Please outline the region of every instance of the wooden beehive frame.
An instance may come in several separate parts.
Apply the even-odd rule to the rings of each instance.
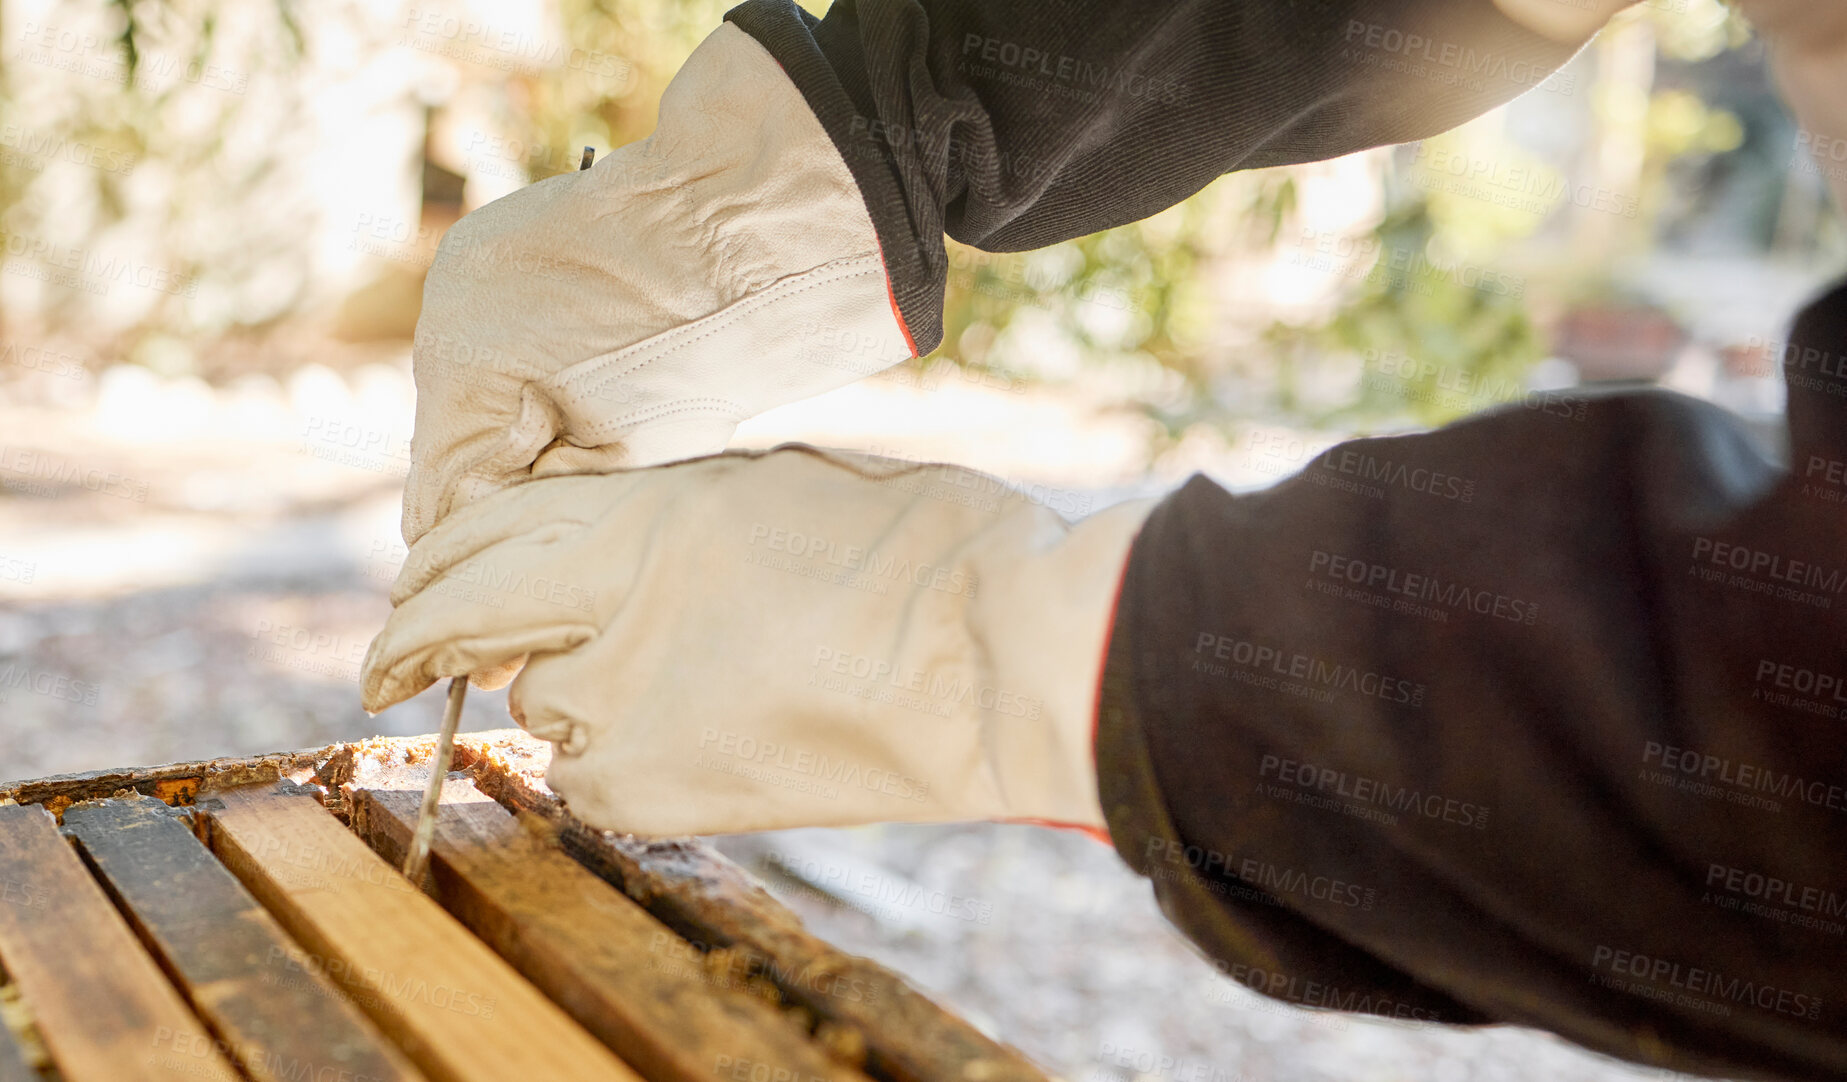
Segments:
[[[656,1082],[738,1079],[756,1082],[1043,1082],[1044,1076],[1017,1052],[989,1039],[882,967],[821,942],[737,866],[694,839],[644,840],[593,829],[572,818],[542,781],[550,748],[516,730],[461,735],[444,799],[430,875],[420,891],[395,873],[432,755],[433,737],[379,739],[303,752],[56,777],[0,788],[0,828],[0,872],[31,905],[0,906],[0,960],[67,1082],[94,1077],[281,1078],[304,1067],[337,1065],[352,1079],[646,1078]],[[95,1003],[128,994],[132,1024],[98,1025]],[[0,1082],[14,1082],[19,1057],[0,1025]],[[314,1040],[305,1043],[264,1012],[294,1012]],[[134,963],[84,968],[93,943]],[[277,965],[309,1000],[271,994]],[[253,977],[234,961],[256,955],[272,966]],[[501,1048],[480,1046],[498,1032],[525,1035]],[[329,1052],[328,1033],[343,1033],[338,1057]]]

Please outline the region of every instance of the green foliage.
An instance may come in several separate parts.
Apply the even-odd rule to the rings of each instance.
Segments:
[[[1274,324],[1268,336],[1284,366],[1295,368],[1307,363],[1303,354],[1346,354],[1363,366],[1350,399],[1328,410],[1286,395],[1276,412],[1311,424],[1364,428],[1405,413],[1421,426],[1435,426],[1515,396],[1529,367],[1544,356],[1545,345],[1528,312],[1524,278],[1463,261],[1445,264],[1427,256],[1438,234],[1427,198],[1407,200],[1388,213],[1368,238],[1377,261],[1359,278],[1359,285],[1326,322],[1304,327]]]
[[[144,270],[170,282],[242,281],[302,239],[264,193],[286,163],[263,146],[264,125],[253,120],[252,72],[289,70],[302,56],[302,37],[291,0],[252,6],[225,0],[106,0],[101,4],[65,0],[42,18],[58,32],[55,47],[27,38],[0,72],[0,120],[40,153],[9,154],[0,160],[0,231],[9,253],[54,266],[106,262],[91,245],[120,226],[138,200],[145,208],[152,192],[167,191],[165,216],[137,224],[152,255]],[[127,291],[155,301],[139,319],[146,326],[212,334],[249,320],[230,310],[203,311],[177,289]],[[47,319],[83,327],[90,293],[67,288],[47,290]],[[65,159],[88,161],[90,168],[68,168]]]
[[[1054,382],[1082,379],[1153,420],[1165,440],[1199,425],[1226,429],[1236,417],[1352,428],[1437,424],[1507,396],[1546,349],[1531,309],[1570,300],[1567,281],[1607,290],[1613,264],[1508,267],[1506,252],[1530,250],[1574,215],[1555,194],[1543,208],[1515,207],[1450,187],[1424,157],[1400,153],[1379,176],[1386,197],[1374,224],[1349,228],[1359,256],[1321,275],[1331,297],[1277,322],[1248,272],[1285,261],[1293,237],[1310,225],[1300,169],[1226,175],[1174,208],[1145,220],[1024,254],[989,254],[950,241],[944,344],[917,367],[948,364],[1009,379]],[[250,5],[224,0],[105,0],[125,75],[49,105],[20,96],[31,71],[10,70],[0,120],[21,120],[164,168],[135,172],[178,178],[162,249],[181,272],[235,280],[255,274],[252,252],[270,257],[303,239],[248,213],[283,162],[253,150],[242,95],[188,95],[186,82],[162,86],[142,76],[148,57],[177,55],[183,62],[228,62],[248,72],[299,58],[304,39],[292,0]],[[571,46],[622,61],[622,77],[572,65],[509,71],[497,87],[505,134],[553,152],[525,160],[529,181],[574,166],[576,146],[606,150],[648,135],[663,87],[735,0],[560,0],[559,15]],[[1590,95],[1598,124],[1620,126],[1642,149],[1634,220],[1596,219],[1589,228],[1612,249],[1647,249],[1658,215],[1675,213],[1672,167],[1737,149],[1743,134],[1738,119],[1685,91],[1601,85]],[[1743,43],[1749,31],[1720,0],[1689,0],[1677,10],[1651,5],[1624,17],[1657,37],[1661,54],[1696,61]],[[73,219],[72,193],[47,192],[10,160],[0,165],[0,229],[28,232]],[[1434,152],[1480,154],[1553,183],[1559,171],[1503,136],[1479,133],[1425,141]],[[93,169],[78,211],[95,232],[119,218],[130,177]],[[147,318],[150,326],[188,333],[219,332],[252,319],[245,312],[180,312],[175,298]],[[240,27],[234,47],[220,40],[222,25]],[[249,228],[225,229],[235,205]]]
[[[1080,368],[1113,368],[1122,379],[1128,403],[1154,417],[1177,416],[1210,390],[1215,368],[1211,349],[1217,311],[1211,270],[1233,251],[1273,248],[1296,206],[1296,180],[1286,171],[1274,170],[1225,176],[1201,192],[1154,217],[1028,253],[991,254],[950,241],[942,347],[917,363],[924,368],[943,362],[1014,378],[1055,381],[1076,376]]]

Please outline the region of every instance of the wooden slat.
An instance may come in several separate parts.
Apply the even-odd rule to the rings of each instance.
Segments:
[[[198,805],[211,819],[210,842],[215,853],[308,952],[307,963],[332,975],[429,1077],[440,1082],[500,1082],[526,1078],[557,1082],[633,1082],[639,1077],[486,946],[380,858],[314,799],[280,786],[201,792]]]
[[[209,781],[220,786],[253,784],[288,776],[304,779],[312,774],[318,761],[324,761],[346,744],[314,750],[285,752],[246,758],[226,758],[144,767],[114,768],[0,784],[0,801],[11,800],[21,804],[41,804],[57,816],[72,803],[116,796],[129,792],[150,796],[174,806],[190,805],[201,785]]]
[[[549,831],[535,834],[464,778],[446,782],[431,855],[437,898],[453,913],[577,1019],[653,1082],[708,1082],[715,1078],[779,1078],[813,1082],[866,1082],[865,1076],[829,1057],[789,1017],[749,994],[715,985],[705,972],[695,949],[621,893],[547,842]],[[399,860],[414,828],[421,796],[420,786],[397,789],[354,789],[355,824],[387,860]]]
[[[26,805],[0,806],[0,879],[10,896],[26,901],[0,903],[0,961],[19,992],[65,1082],[192,1082],[237,1079],[237,1074],[214,1046],[214,1040],[152,960],[43,808]]]
[[[889,969],[839,950],[805,931],[799,919],[768,895],[742,870],[696,839],[651,841],[595,830],[573,819],[542,781],[550,748],[517,729],[461,734],[456,745],[456,763],[505,806],[542,815],[553,823],[563,848],[681,934],[704,947],[725,950],[725,959],[774,983],[788,1001],[810,1008],[849,1043],[855,1034],[867,1044],[870,1073],[899,1082],[968,1082],[1044,1082],[1045,1076],[1015,1050],[986,1037],[965,1020],[935,1004]],[[265,776],[317,781],[335,791],[364,763],[428,763],[435,743],[433,737],[380,738],[279,755],[77,775],[0,785],[0,801],[42,802],[55,811],[75,800],[94,799],[128,787],[177,803],[190,803],[192,788],[254,783]]]
[[[531,740],[509,740],[494,732],[490,741],[457,740],[457,763],[470,772],[484,791],[506,806],[552,821],[560,843],[570,855],[641,903],[651,914],[704,948],[725,950],[734,970],[763,975],[788,999],[865,1042],[867,1072],[896,1082],[1046,1082],[1046,1076],[1019,1051],[991,1039],[910,986],[900,975],[867,959],[848,954],[806,931],[799,918],[767,893],[748,873],[695,839],[647,840],[592,828],[575,819],[543,782],[550,746]]]
[[[164,804],[151,796],[72,805],[64,814],[64,830],[79,841],[136,928],[246,1072],[259,1082],[287,1082],[299,1079],[364,1079],[368,1082],[423,1082],[423,1077],[320,972],[295,962],[301,953],[280,926]]]

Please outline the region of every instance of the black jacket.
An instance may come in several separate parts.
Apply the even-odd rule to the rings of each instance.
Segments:
[[[1104,802],[1120,855],[1153,880],[1165,912],[1242,984],[1293,1002],[1437,1022],[1514,1022],[1548,1028],[1592,1048],[1665,1067],[1746,1077],[1847,1078],[1847,285],[1804,311],[1784,352],[1791,445],[1786,469],[1726,411],[1671,393],[1631,393],[1514,406],[1427,434],[1341,443],[1271,490],[1237,497],[1198,477],[1156,509],[1134,547],[1122,589],[1105,675],[1097,749]]]

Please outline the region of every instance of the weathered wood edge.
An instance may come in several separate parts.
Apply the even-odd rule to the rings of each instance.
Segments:
[[[156,798],[173,807],[191,807],[202,785],[224,788],[282,780],[303,784],[315,783],[322,767],[356,756],[415,764],[428,760],[434,751],[434,734],[400,737],[382,737],[244,757],[224,757],[147,767],[121,767],[57,775],[0,784],[0,803],[40,804],[59,817],[71,803],[115,797],[130,792]],[[458,738],[478,750],[505,744],[531,744],[533,740],[517,728],[464,733]],[[329,802],[337,813],[343,812],[336,799]]]
[[[650,1079],[708,1082],[714,1074],[750,1073],[754,1064],[773,1065],[774,1076],[805,1082],[869,1082],[860,1069],[864,1047],[824,1046],[813,1039],[814,1015],[711,977],[702,954],[622,892],[556,846],[555,833],[484,794],[465,776],[452,776],[445,786],[443,810],[432,851],[432,877],[443,905]],[[414,824],[421,786],[397,788],[403,778],[378,777],[351,783],[356,829],[388,862],[400,859]],[[552,889],[528,894],[540,883]]]
[[[767,978],[787,1001],[809,1009],[826,1023],[853,1031],[865,1043],[867,1072],[895,1082],[1046,1082],[1047,1076],[1016,1050],[993,1040],[912,987],[898,974],[865,958],[847,954],[806,931],[798,917],[765,891],[748,872],[693,838],[646,840],[590,827],[571,816],[542,780],[550,745],[531,741],[457,747],[457,767],[473,775],[477,786],[505,806],[550,820],[564,849],[648,909],[652,914],[706,952],[711,963],[736,975]]]

